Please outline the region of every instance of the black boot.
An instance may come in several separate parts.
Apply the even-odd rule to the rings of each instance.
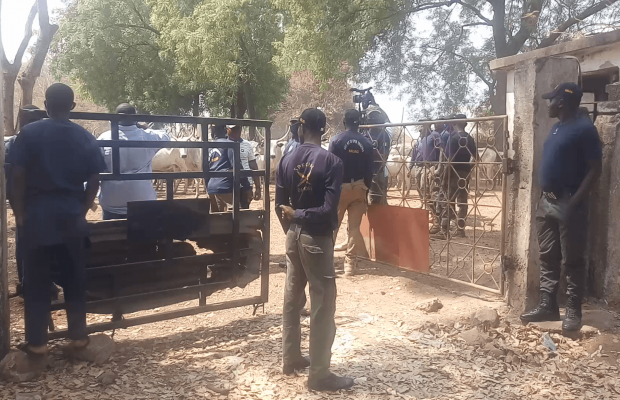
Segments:
[[[532,322],[555,321],[559,321],[560,317],[559,308],[556,300],[554,296],[546,292],[541,292],[539,306],[533,310],[525,313],[520,316],[521,321],[525,323]]]
[[[335,392],[341,390],[346,390],[351,388],[354,384],[354,380],[350,378],[346,377],[341,377],[331,373],[328,376],[322,379],[308,379],[308,388],[311,390],[325,392]]]
[[[575,296],[571,296],[568,300],[567,307],[566,305],[565,319],[563,320],[562,327],[563,331],[570,332],[575,332],[580,330],[582,326],[582,319],[581,302],[579,298]]]
[[[306,356],[294,363],[288,364],[284,364],[283,367],[283,374],[287,375],[291,375],[293,374],[295,370],[302,370],[309,367],[310,365],[310,358]]]

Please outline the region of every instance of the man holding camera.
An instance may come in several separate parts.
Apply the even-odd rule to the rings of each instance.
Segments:
[[[346,211],[348,215],[348,239],[344,267],[346,277],[354,275],[357,260],[357,256],[367,256],[364,241],[360,229],[363,215],[366,211],[368,191],[372,183],[373,169],[373,147],[369,140],[359,132],[361,113],[354,109],[346,110],[344,121],[346,131],[339,134],[333,138],[330,144],[329,151],[342,160],[344,167],[344,173],[341,196],[338,208],[338,227],[339,229]],[[333,237],[337,238],[338,228]]]

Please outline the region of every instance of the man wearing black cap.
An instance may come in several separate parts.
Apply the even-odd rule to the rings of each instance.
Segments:
[[[364,241],[360,229],[362,218],[367,208],[368,191],[372,183],[374,158],[372,144],[368,139],[359,133],[361,113],[354,109],[345,111],[344,125],[347,130],[335,136],[330,143],[329,151],[334,154],[342,160],[344,168],[342,191],[338,208],[338,228],[342,222],[345,212],[348,212],[348,240],[344,266],[345,276],[351,276],[355,274],[356,260],[358,256],[367,256]],[[338,229],[333,236],[337,237]]]
[[[290,122],[291,139],[287,143],[283,152],[283,155],[295,150],[300,143],[298,131],[299,127],[299,119],[291,119]]]
[[[93,202],[99,187],[99,174],[106,169],[105,162],[94,137],[82,127],[69,121],[70,111],[75,107],[73,90],[64,84],[54,84],[47,89],[45,105],[50,118],[29,124],[22,129],[12,148],[14,165],[15,213],[16,221],[25,243],[24,254],[24,294],[26,339],[27,343],[20,348],[29,355],[40,356],[47,354],[47,328],[50,309],[50,289],[53,272],[59,276],[57,283],[63,287],[71,345],[67,350],[78,351],[88,344],[86,328],[86,291],[85,252],[88,241],[88,230],[85,216]]]
[[[540,251],[540,302],[537,308],[521,315],[521,321],[528,322],[559,320],[560,315],[556,297],[558,292],[560,274],[562,263],[566,271],[568,302],[562,327],[564,331],[577,331],[581,329],[581,302],[583,297],[585,278],[585,250],[587,238],[588,194],[601,172],[602,148],[597,130],[590,120],[579,115],[579,106],[582,96],[582,89],[576,83],[563,83],[542,98],[549,100],[549,116],[560,120],[553,127],[545,142],[544,146],[539,179],[543,193],[537,207],[536,221]]]
[[[151,180],[127,180],[123,181],[102,181],[99,197],[99,203],[102,209],[102,220],[123,219],[127,218],[127,203],[138,201],[153,201],[158,199]],[[163,131],[146,130],[139,127],[135,118],[129,117],[137,114],[136,108],[127,103],[122,103],[115,110],[117,114],[128,115],[127,119],[121,120],[119,124],[119,140],[142,141],[170,141],[169,136]],[[120,172],[124,174],[152,173],[152,161],[160,148],[121,148],[119,152],[120,158]],[[109,172],[112,172],[112,147],[101,148]],[[112,134],[110,130],[100,135],[98,140],[112,140]]]
[[[211,211],[216,212],[224,212],[233,207],[233,201],[234,181],[232,176],[224,177],[213,177],[206,181],[207,191],[210,197]],[[209,154],[209,169],[211,172],[224,171],[230,171],[234,169],[234,152],[232,148],[211,148]],[[216,125],[212,127],[212,136],[215,142],[233,142],[226,137],[228,132],[225,125]],[[249,190],[251,193],[251,187],[247,177],[241,177],[240,196],[244,196]],[[245,203],[240,197],[240,206]]]
[[[372,143],[374,150],[373,180],[371,186],[369,199],[371,204],[378,204],[387,205],[388,177],[388,171],[386,165],[391,146],[391,138],[386,129],[382,127],[372,127],[368,133],[368,138]],[[368,112],[367,121],[368,125],[380,125],[386,123],[386,118],[380,110],[372,110]]]
[[[307,109],[301,114],[299,132],[301,143],[295,151],[283,155],[277,170],[275,203],[277,213],[286,234],[287,273],[283,314],[283,374],[292,374],[295,370],[310,367],[308,386],[310,390],[335,391],[352,387],[353,379],[337,376],[330,372],[331,352],[336,330],[334,317],[335,313],[336,290],[333,246],[333,234],[338,225],[338,207],[343,175],[342,161],[336,156],[321,148],[321,138],[326,126],[326,115],[318,109]],[[306,303],[305,290],[306,282],[309,286],[311,304],[310,359],[303,357],[300,349],[301,339],[300,313]]]

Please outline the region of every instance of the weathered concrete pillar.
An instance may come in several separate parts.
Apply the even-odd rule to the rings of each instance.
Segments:
[[[620,178],[620,143],[617,139],[620,132],[620,101],[599,102],[597,109],[601,113],[596,120],[596,124],[603,146],[603,152],[602,175],[591,196],[590,213],[590,226],[588,268],[591,288],[597,297],[603,297],[610,302],[620,301]]]
[[[543,146],[550,129],[556,121],[547,116],[547,102],[540,97],[562,82],[576,82],[578,77],[578,64],[576,60],[568,59],[550,58],[524,61],[516,65],[514,80],[514,126],[512,142],[516,164],[516,171],[509,179],[508,220],[509,238],[508,255],[511,259],[511,267],[507,272],[507,302],[517,309],[532,308],[538,301],[540,270],[538,260],[539,254],[535,221],[536,206],[541,195],[541,191],[538,178]]]

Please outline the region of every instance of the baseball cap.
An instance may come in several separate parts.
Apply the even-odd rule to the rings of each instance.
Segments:
[[[556,97],[561,97],[569,102],[574,105],[580,104],[583,94],[582,89],[575,83],[571,82],[567,82],[559,85],[552,91],[543,95],[542,98],[545,99],[552,99]]]
[[[352,109],[348,109],[350,110],[346,110],[344,118],[345,122],[345,124],[349,125],[353,125],[357,126],[360,125],[361,115],[361,114],[358,110]]]
[[[326,117],[324,113],[320,110],[315,108],[310,108],[303,111],[302,115],[300,116],[299,120],[302,125],[310,130],[317,132],[324,132],[326,125]]]

